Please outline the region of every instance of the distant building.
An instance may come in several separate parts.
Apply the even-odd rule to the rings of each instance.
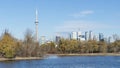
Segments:
[[[72,32],[72,39],[77,40],[78,35],[77,32]]]
[[[93,40],[93,36],[92,31],[89,31],[89,40]]]
[[[89,37],[88,32],[85,32],[85,40],[88,41]]]
[[[111,43],[111,37],[109,35],[108,39],[108,43]]]
[[[80,32],[76,32],[78,33],[77,40],[79,40],[80,42],[82,35],[83,34],[79,31]]]
[[[99,40],[97,36],[95,34],[93,37],[93,41],[94,40],[98,41]]]
[[[108,39],[108,43],[111,43],[115,41],[114,37],[113,36],[109,36]]]
[[[57,45],[58,45],[61,38],[59,37],[61,36],[56,36],[56,37],[55,41]]]
[[[80,41],[85,41],[85,35],[82,35],[80,39]]]
[[[45,44],[46,41],[45,36],[41,36],[40,40],[40,44]]]
[[[103,33],[99,33],[99,41],[104,41],[104,37]]]
[[[112,36],[108,36],[106,41],[105,37],[104,39],[108,44],[114,42],[115,41],[113,37]]]
[[[71,37],[71,39],[82,41],[86,40],[85,39],[85,35],[83,35],[81,31],[77,31],[79,32],[72,32]]]
[[[69,32],[68,37],[67,39],[71,40],[72,38],[71,32],[70,34]]]
[[[117,34],[113,34],[113,37],[114,41],[119,40],[120,40],[120,38]]]
[[[108,43],[108,38],[106,37],[105,36],[103,41],[107,43]]]

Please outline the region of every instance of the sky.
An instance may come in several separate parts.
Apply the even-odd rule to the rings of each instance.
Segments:
[[[39,30],[39,37],[44,36],[46,36],[46,38],[51,39],[58,33],[65,33],[74,31],[78,31],[79,29],[83,32],[87,31],[92,30],[94,34],[102,33],[106,36],[109,36],[113,34],[117,34],[120,35],[120,0],[0,0],[0,36],[6,30],[4,29],[8,29],[11,34],[15,37],[23,40],[25,32],[27,29],[31,29],[32,30],[34,35],[35,35],[35,14],[36,8],[38,11],[38,18],[39,22],[38,26]]]

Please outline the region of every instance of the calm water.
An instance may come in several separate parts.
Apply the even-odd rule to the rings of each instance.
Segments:
[[[118,56],[88,56],[90,57],[86,56],[68,56],[62,57],[52,56],[46,59],[40,60],[32,60],[16,61],[10,61],[0,62],[0,68],[120,68],[120,57]]]

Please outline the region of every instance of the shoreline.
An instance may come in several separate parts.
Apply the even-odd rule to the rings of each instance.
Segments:
[[[44,59],[43,57],[18,57],[14,58],[0,58],[0,61],[10,61],[23,60],[33,60]]]
[[[83,53],[81,54],[46,54],[46,57],[54,55],[59,56],[120,56],[120,53]],[[45,57],[18,57],[14,58],[0,58],[0,61],[10,61],[23,60],[36,60],[45,59]]]
[[[51,55],[64,56],[120,56],[120,53],[82,53],[80,54],[47,54],[48,56]]]

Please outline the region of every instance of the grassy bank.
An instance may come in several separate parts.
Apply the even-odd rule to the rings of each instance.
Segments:
[[[81,54],[55,54],[54,55],[61,56],[120,56],[120,53],[85,53]],[[47,54],[48,55],[52,55],[54,54]]]
[[[18,57],[14,58],[0,58],[0,61],[6,61],[19,60],[32,60],[43,59],[42,57]]]

